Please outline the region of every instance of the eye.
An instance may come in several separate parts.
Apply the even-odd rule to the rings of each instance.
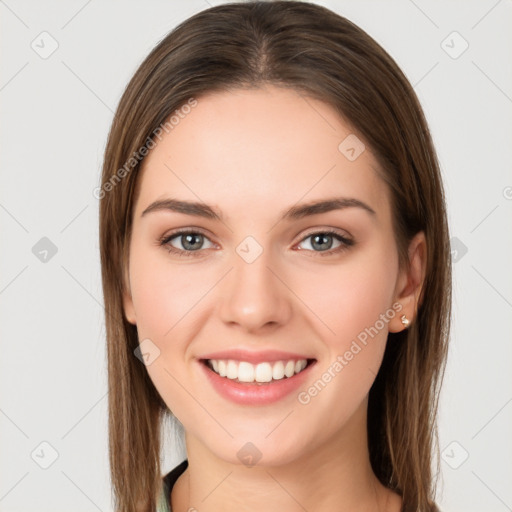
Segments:
[[[333,254],[341,252],[347,249],[354,244],[353,240],[345,236],[334,230],[326,230],[322,231],[318,231],[310,234],[304,238],[301,243],[309,239],[313,240],[308,244],[313,248],[313,252],[319,252],[321,256],[333,255]],[[333,243],[333,238],[339,242],[339,246],[331,250]]]
[[[172,233],[163,237],[159,240],[159,245],[165,246],[169,253],[187,257],[192,256],[199,256],[205,240],[207,240],[214,246],[215,246],[202,231],[187,229],[183,229]],[[299,245],[312,238],[310,245],[313,249],[305,249],[310,252],[317,253],[321,256],[326,256],[335,254],[346,250],[355,243],[351,238],[348,238],[337,231],[328,229],[326,230],[314,232],[303,238]],[[333,239],[337,240],[339,245],[332,250]],[[175,247],[172,242],[176,243],[176,240],[181,247]],[[302,252],[305,248],[299,248]]]
[[[193,253],[199,252],[204,241],[205,240],[209,240],[202,232],[190,230],[180,230],[162,238],[160,241],[160,245],[165,246],[169,252],[181,256],[197,256]],[[170,243],[176,239],[182,247],[180,248],[175,247]]]

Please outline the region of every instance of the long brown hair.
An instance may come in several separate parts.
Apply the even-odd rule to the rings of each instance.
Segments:
[[[139,342],[136,328],[124,316],[122,294],[127,288],[128,254],[138,171],[145,155],[179,109],[205,93],[271,85],[287,87],[332,106],[354,129],[379,161],[381,174],[391,190],[394,230],[402,269],[408,265],[407,244],[417,232],[424,231],[427,243],[427,268],[416,317],[407,331],[389,334],[384,360],[370,392],[368,410],[368,440],[372,468],[382,483],[403,496],[403,512],[434,511],[435,482],[432,465],[435,456],[439,468],[437,429],[436,423],[439,391],[446,362],[451,302],[451,264],[444,195],[436,154],[422,109],[411,85],[392,58],[369,35],[348,20],[319,5],[293,1],[264,1],[223,4],[198,13],[176,27],[152,50],[131,79],[119,103],[106,146],[101,186],[95,192],[100,201],[100,248],[107,342],[109,397],[109,453],[116,512],[153,511],[162,486],[160,462],[162,420],[172,416],[148,376],[146,368],[134,354]]]

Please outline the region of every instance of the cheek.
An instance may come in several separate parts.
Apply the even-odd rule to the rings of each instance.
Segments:
[[[131,283],[133,303],[137,314],[137,326],[139,333],[139,337],[153,337],[165,345],[165,340],[172,338],[174,333],[179,327],[179,322],[186,319],[186,315],[193,314],[199,308],[201,299],[207,292],[210,286],[210,280],[201,266],[191,266],[185,263],[181,269],[176,263],[170,264],[166,257],[167,253],[164,248],[146,250],[134,247],[131,257]]]
[[[299,390],[297,398],[300,413],[296,419],[301,418],[304,425],[308,424],[308,417],[329,418],[329,422],[325,423],[322,438],[328,438],[332,435],[354,415],[366,398],[378,372],[385,350],[388,331],[387,324],[380,319],[380,315],[387,310],[387,294],[376,294],[377,287],[373,288],[374,281],[363,281],[364,274],[358,280],[354,274],[348,274],[336,291],[326,298],[325,308],[321,309],[322,319],[333,332],[319,327],[326,334],[323,338],[325,353],[318,365],[315,378],[303,389]]]
[[[386,247],[381,241],[381,245],[376,243],[366,250],[355,254],[338,265],[334,265],[315,274],[307,273],[297,277],[296,283],[300,283],[300,295],[315,314],[325,325],[326,340],[330,340],[330,345],[337,349],[341,349],[362,332],[378,323],[377,327],[384,332],[380,338],[385,340],[387,333],[387,322],[382,327],[381,315],[386,313],[393,314],[391,309],[396,280],[397,257],[392,247]]]

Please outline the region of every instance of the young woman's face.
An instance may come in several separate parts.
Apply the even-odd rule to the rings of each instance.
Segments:
[[[379,369],[389,331],[401,331],[401,294],[406,282],[399,270],[388,189],[375,170],[378,164],[371,153],[328,105],[285,89],[269,88],[206,95],[163,136],[144,161],[134,213],[128,274],[130,288],[124,297],[127,320],[136,324],[149,375],[167,405],[184,426],[188,437],[224,461],[238,463],[250,460],[268,465],[283,464],[336,443],[353,443],[354,433],[365,437],[367,395]],[[170,200],[210,205],[199,207],[156,208],[154,202]],[[339,199],[338,209],[326,207],[300,213],[303,205]],[[220,373],[228,360],[226,377],[221,377],[206,365],[209,358]],[[301,359],[309,365],[295,376],[287,377],[283,370],[302,369]],[[198,215],[211,209],[216,214]],[[265,383],[250,382],[255,376]]]

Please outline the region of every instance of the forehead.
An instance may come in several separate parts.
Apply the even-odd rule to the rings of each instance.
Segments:
[[[268,86],[262,89],[239,90],[209,94],[198,98],[196,106],[185,110],[173,119],[172,129],[165,133],[143,161],[138,187],[139,191],[135,214],[138,217],[150,202],[170,196],[219,206],[227,219],[242,215],[266,214],[270,220],[274,211],[298,202],[306,202],[326,197],[339,196],[354,197],[370,204],[376,211],[388,208],[387,187],[377,174],[378,165],[370,150],[343,119],[328,105],[293,90]]]

